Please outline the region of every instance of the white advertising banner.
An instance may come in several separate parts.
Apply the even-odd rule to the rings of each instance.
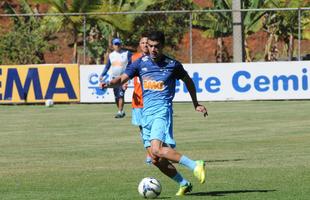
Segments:
[[[192,78],[195,84],[197,91],[197,96],[199,101],[214,101],[237,100],[264,100],[297,99],[310,99],[310,61],[302,61],[300,62],[266,62],[244,63],[235,63],[219,64],[215,63],[205,64],[184,64],[184,67]],[[114,98],[112,88],[106,91],[96,92],[93,87],[98,87],[98,78],[103,69],[103,66],[85,66],[81,65],[81,102],[113,102]],[[174,101],[192,101],[185,86],[182,81],[177,81],[176,86],[176,93]],[[128,91],[126,93],[126,102],[131,101],[132,89],[132,83],[130,83]]]
[[[114,94],[112,88],[110,88],[103,90],[99,88],[99,77],[101,74],[105,66],[103,65],[80,65],[80,88],[81,86],[80,101],[82,103],[90,103],[111,102],[115,102]],[[127,102],[131,102],[132,95],[133,91],[133,84],[131,80],[128,85],[128,89],[126,90],[125,97],[125,101]],[[108,74],[104,77],[104,81],[110,80],[110,75]]]

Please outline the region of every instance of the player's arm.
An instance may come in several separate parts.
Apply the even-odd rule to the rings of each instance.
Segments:
[[[131,51],[128,51],[127,57],[128,63],[126,67],[130,65],[132,62],[132,55],[133,55]]]
[[[128,81],[135,76],[137,76],[137,68],[139,65],[139,61],[138,63],[137,61],[133,63],[126,68],[124,73],[117,77],[113,79],[109,82],[104,82],[100,83],[99,87],[103,89],[106,88],[113,88],[118,87],[122,85]]]
[[[110,58],[109,60],[108,58],[107,64],[106,64],[104,69],[99,78],[100,81],[102,81],[104,76],[106,75],[109,70],[111,66]]]
[[[208,114],[207,109],[206,110],[205,106],[199,104],[197,100],[196,89],[193,81],[188,74],[189,73],[185,73],[183,77],[181,79],[185,84],[190,94],[194,107],[196,111],[201,112],[205,115],[204,116],[205,118]]]
[[[126,68],[130,66],[132,62],[132,55],[131,51],[128,51],[127,56],[127,58],[128,62]],[[128,87],[128,82],[124,83],[122,86],[123,90],[126,90]]]
[[[99,87],[103,89],[106,88],[113,88],[118,87],[122,85],[127,82],[130,78],[129,77],[127,74],[123,73],[123,74],[111,80],[112,81],[102,82],[100,83]]]

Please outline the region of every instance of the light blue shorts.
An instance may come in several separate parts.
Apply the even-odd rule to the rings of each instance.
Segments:
[[[145,148],[150,147],[151,145],[151,141],[155,139],[159,140],[171,147],[175,148],[176,144],[174,139],[173,138],[173,122],[172,115],[173,113],[172,108],[167,107],[169,108],[164,108],[162,109],[158,112],[153,115],[143,116],[142,121],[142,128],[143,126],[142,135],[142,140]]]
[[[142,112],[143,108],[132,108],[132,124],[138,126],[142,126],[141,119],[142,121]]]

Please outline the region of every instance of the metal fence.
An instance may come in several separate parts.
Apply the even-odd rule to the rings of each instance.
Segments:
[[[308,60],[310,53],[310,41],[307,34],[310,30],[308,23],[310,14],[309,12],[310,8],[283,8],[279,9],[251,9],[229,10],[190,10],[168,11],[120,12],[96,13],[48,13],[26,14],[0,14],[0,19],[5,22],[0,25],[1,34],[0,37],[9,31],[13,24],[13,17],[27,17],[34,16],[38,18],[51,17],[82,17],[81,24],[82,29],[77,41],[78,58],[77,62],[83,64],[90,64],[91,56],[88,50],[90,42],[89,20],[95,16],[116,16],[145,15],[153,17],[155,19],[159,16],[173,16],[182,20],[182,29],[185,29],[182,36],[174,47],[166,48],[166,52],[170,55],[183,62],[188,63],[230,62],[236,61],[235,53],[233,50],[233,37],[241,37],[241,45],[243,50],[242,57],[242,61],[264,61],[287,60]],[[56,46],[56,50],[44,53],[45,58],[47,63],[68,63],[75,62],[70,54],[73,54],[73,47],[69,45],[72,41],[72,34],[65,31],[59,31],[50,42]],[[235,12],[240,12],[243,19],[242,28],[244,34],[237,36],[232,33],[233,28],[236,24],[232,21],[232,14]],[[261,14],[264,19],[261,23],[266,23],[258,31],[253,28],[255,22],[251,22],[251,15],[255,21],[255,16]],[[231,21],[218,17],[222,15],[226,15],[227,19],[231,19]],[[112,32],[108,40],[116,33]],[[132,38],[123,38],[126,42]],[[180,24],[175,24],[175,29]],[[166,26],[164,30],[170,30]]]

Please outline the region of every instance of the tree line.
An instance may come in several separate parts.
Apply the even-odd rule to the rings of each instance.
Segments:
[[[86,38],[86,52],[92,64],[100,64],[104,62],[104,58],[109,48],[109,43],[113,37],[121,37],[127,47],[136,48],[141,33],[156,29],[166,32],[168,48],[172,50],[176,49],[179,42],[189,30],[189,14],[170,14],[138,14],[141,11],[189,10],[203,10],[212,8],[203,8],[191,0],[150,0],[146,1],[138,0],[32,0],[31,4],[26,0],[17,0],[20,9],[16,10],[9,1],[3,1],[0,6],[6,14],[34,14],[27,16],[15,16],[11,18],[12,24],[9,30],[1,30],[0,41],[0,64],[34,64],[45,63],[44,53],[56,51],[58,47],[52,42],[58,39],[57,33],[66,32],[70,34],[71,41],[68,45],[73,49],[72,58],[72,63],[80,62],[79,53],[84,45],[82,41]],[[264,58],[269,61],[277,59],[277,43],[284,40],[288,59],[292,60],[294,49],[294,39],[298,39],[298,11],[248,11],[242,12],[243,26],[243,39],[246,61],[252,61],[251,53],[246,41],[250,35],[260,31],[267,32],[268,40],[265,46]],[[203,31],[203,36],[207,38],[214,38],[218,39],[216,55],[218,62],[228,62],[230,59],[222,39],[232,35],[232,12],[193,12],[192,27]],[[265,0],[242,0],[243,9],[259,8],[308,7],[309,1]],[[301,17],[301,39],[310,39],[309,12],[304,11]],[[210,0],[213,5],[213,9],[228,10],[232,8],[233,0]],[[81,14],[77,16],[63,15],[65,13],[93,13],[122,12],[135,11],[137,14],[91,15],[85,16]],[[35,5],[40,3],[48,5],[48,13],[59,13],[59,16],[48,15],[44,16],[37,16],[40,12]]]

